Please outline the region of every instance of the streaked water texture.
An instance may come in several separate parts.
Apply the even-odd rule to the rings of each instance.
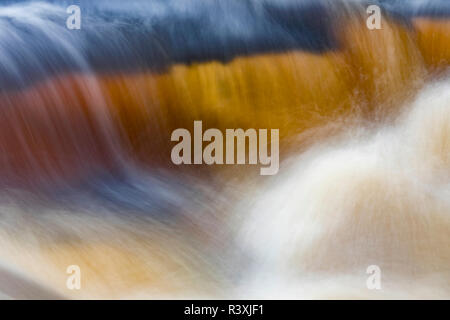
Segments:
[[[82,1],[3,1],[0,5],[0,265],[0,298],[113,298],[341,298],[450,298],[450,21],[450,3],[444,0],[374,1],[382,8],[382,30],[369,30],[366,26],[368,1],[256,0],[164,0]],[[276,176],[259,176],[259,166],[174,165],[170,158],[172,131],[180,127],[192,130],[194,120],[202,120],[204,128],[280,129],[280,170]],[[382,272],[382,290],[369,290],[366,286],[368,265],[378,265]],[[72,4],[81,6],[81,30],[66,29],[67,7]],[[82,290],[68,290],[66,268],[78,264],[82,274]]]

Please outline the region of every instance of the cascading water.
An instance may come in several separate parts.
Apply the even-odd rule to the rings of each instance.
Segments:
[[[447,70],[450,63],[450,5],[445,1],[374,1],[383,9],[382,30],[367,29],[367,1],[226,0],[140,1],[77,1],[6,1],[0,5],[0,255],[0,297],[25,298],[54,297],[81,298],[282,298],[416,298],[420,297],[449,298],[450,292],[450,82]],[[171,133],[178,128],[191,128],[194,120],[202,120],[205,128],[277,128],[280,135],[280,170],[276,176],[258,176],[259,171],[249,165],[174,165],[171,160]],[[382,292],[366,289],[367,267],[371,265],[379,266],[383,275]],[[71,265],[79,265],[83,275],[83,290],[68,290],[66,268]],[[68,29],[66,8],[74,3],[81,8],[81,29]]]
[[[448,263],[450,256],[450,190],[449,186],[450,110],[450,82],[446,80],[426,88],[405,111],[404,115],[393,124],[382,125],[372,130],[353,128],[337,139],[313,147],[307,152],[290,160],[285,173],[258,195],[238,241],[256,256],[255,267],[250,273],[250,282],[243,286],[255,291],[251,294],[273,297],[307,297],[312,294],[323,294],[320,289],[338,298],[343,287],[356,296],[372,296],[361,284],[366,279],[365,268],[376,263],[384,270],[384,293],[391,298],[409,297],[418,298],[424,294],[439,297],[448,290]],[[409,287],[411,293],[402,292]]]

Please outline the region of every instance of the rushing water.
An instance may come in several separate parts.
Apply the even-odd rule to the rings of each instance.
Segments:
[[[448,72],[450,57],[450,4],[446,1],[376,1],[383,9],[381,31],[366,28],[366,1],[227,0],[134,1],[80,1],[4,1],[0,6],[0,267],[0,291],[4,297],[132,298],[260,297],[315,298],[450,298],[450,83]],[[171,133],[175,128],[192,128],[194,119],[211,128],[279,128],[281,170],[274,177],[258,176],[259,166],[176,166],[170,161]],[[82,291],[66,289],[66,267],[77,264],[82,270]],[[367,269],[372,264],[382,270],[382,291],[366,289]],[[73,3],[81,7],[81,30],[68,30],[66,8]]]

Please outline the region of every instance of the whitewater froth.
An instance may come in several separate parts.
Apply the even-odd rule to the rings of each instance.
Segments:
[[[411,297],[436,296],[445,291],[447,295],[450,282],[450,189],[449,168],[450,146],[450,81],[446,80],[429,86],[423,90],[411,105],[405,108],[405,114],[394,122],[370,131],[354,128],[340,140],[315,146],[297,158],[290,160],[284,174],[267,186],[257,198],[256,203],[239,236],[254,259],[253,276],[243,286],[258,296],[272,297],[310,297],[316,294],[323,297],[376,296],[365,287],[366,269],[369,265],[379,265],[383,271],[384,296],[395,297],[410,292]]]

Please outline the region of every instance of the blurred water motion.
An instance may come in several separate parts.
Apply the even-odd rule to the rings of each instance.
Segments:
[[[3,1],[0,9],[0,297],[21,298],[375,298],[450,298],[450,106],[448,68],[450,61],[450,5],[445,1],[377,1],[382,8],[382,30],[367,29],[366,1],[225,0],[139,1]],[[270,179],[251,166],[175,166],[170,159],[170,134],[177,128],[191,129],[194,119],[211,128],[275,128],[280,130],[280,173]],[[382,293],[366,289],[366,267],[376,263],[383,271]],[[78,264],[82,273],[82,290],[66,289],[66,267]],[[80,5],[82,22],[80,31],[66,28],[67,6]]]

